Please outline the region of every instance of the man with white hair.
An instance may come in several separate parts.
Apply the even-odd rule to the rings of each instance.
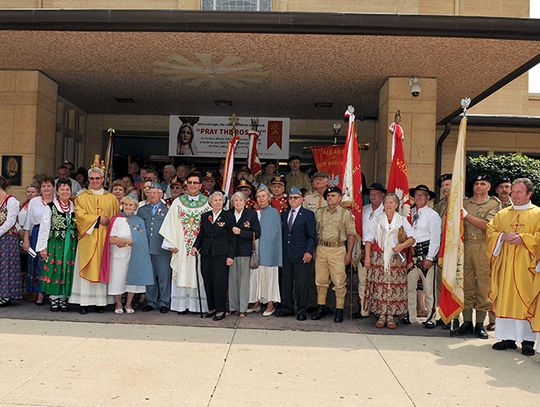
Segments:
[[[166,165],[163,169],[163,180],[160,184],[160,185],[162,189],[165,194],[164,199],[168,199],[170,196],[171,191],[170,190],[170,185],[172,180],[176,173],[176,170],[174,166],[169,164],[170,165]],[[167,191],[169,191],[169,195],[167,197]]]
[[[103,189],[104,175],[99,155],[95,155],[94,163],[88,172],[89,188],[78,195],[75,204],[75,210],[79,239],[76,256],[72,292],[68,302],[80,305],[80,314],[87,314],[89,306],[96,306],[96,312],[102,312],[109,301],[107,293],[107,285],[99,282],[102,256],[107,230],[111,217],[119,213],[119,204],[116,197]]]
[[[171,268],[170,266],[171,254],[168,250],[162,248],[163,238],[160,234],[159,231],[168,212],[167,204],[162,201],[163,192],[159,184],[155,183],[150,184],[149,192],[148,203],[137,210],[137,215],[143,219],[145,223],[154,280],[154,284],[146,286],[147,300],[147,304],[143,310],[150,311],[157,309],[162,313],[169,312],[171,291]]]

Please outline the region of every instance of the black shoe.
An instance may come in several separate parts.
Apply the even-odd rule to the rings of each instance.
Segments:
[[[87,314],[88,312],[88,307],[86,306],[81,306],[79,310],[79,313],[83,315]]]
[[[54,300],[50,300],[50,311],[53,312],[58,312],[60,309],[60,304],[61,300],[59,299],[52,299]]]
[[[213,311],[210,311],[204,314],[204,318],[212,318],[216,315],[216,311],[215,310],[211,310]]]
[[[156,309],[151,305],[145,305],[143,308],[143,312],[146,312],[153,311]]]
[[[474,333],[478,338],[483,339],[488,339],[489,337],[484,327],[483,323],[476,323],[474,329]]]
[[[68,312],[68,307],[67,300],[68,299],[64,298],[60,300],[60,311],[63,312]]]
[[[319,305],[317,311],[312,314],[311,317],[312,320],[319,320],[326,317],[326,306],[324,305]]]
[[[307,318],[306,314],[301,313],[296,316],[296,319],[299,321],[306,321],[307,319]]]
[[[424,328],[428,329],[432,329],[436,328],[436,323],[432,321],[428,321],[423,323]]]
[[[369,317],[370,316],[365,316],[360,313],[362,312],[354,312],[352,315],[352,319],[364,319]]]
[[[522,354],[526,356],[533,356],[535,355],[535,351],[534,346],[535,342],[533,341],[522,341],[521,346],[522,344]]]
[[[274,314],[275,317],[284,317],[293,316],[293,313],[288,311],[284,309],[278,309]]]
[[[463,323],[456,331],[457,334],[462,335],[473,334],[474,329],[471,321],[464,321]]]
[[[446,330],[447,331],[451,330],[451,324],[445,324],[443,321],[442,324],[440,326],[442,330]]]
[[[1,298],[0,301],[0,307],[5,307],[11,305],[11,299],[9,298],[5,299],[7,298]]]
[[[513,350],[517,349],[516,341],[512,340],[503,340],[501,341],[496,343],[492,345],[492,349],[496,350],[500,350],[513,349]]]
[[[105,306],[96,306],[95,309],[96,312],[99,313],[104,313],[105,311]]]
[[[165,306],[161,306],[160,309],[160,313],[164,314],[169,312],[169,308]]]
[[[409,317],[408,314],[407,315],[402,318],[401,318],[400,322],[405,325],[411,325],[411,322]]]
[[[225,317],[225,312],[221,312],[223,313],[217,314],[211,318],[215,321],[218,321],[224,319]]]
[[[336,308],[334,314],[334,322],[338,323],[342,323],[343,321],[343,315],[344,311],[345,310]]]

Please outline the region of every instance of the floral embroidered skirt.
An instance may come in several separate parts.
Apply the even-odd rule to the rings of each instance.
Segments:
[[[0,237],[0,298],[5,298],[18,299],[22,298],[23,289],[23,285],[20,261],[19,248],[19,237],[15,234],[9,234],[9,232]]]
[[[384,266],[384,261],[381,253],[377,252],[373,252],[372,257],[372,265],[367,271],[367,278],[364,303],[367,310],[375,314],[384,315],[399,315],[407,313],[407,275],[405,262],[402,262],[397,255],[392,255],[389,268],[385,273]]]
[[[77,239],[63,239],[51,237],[48,242],[47,248],[49,256],[43,263],[41,277],[40,276],[42,290],[45,294],[69,297],[72,289]]]

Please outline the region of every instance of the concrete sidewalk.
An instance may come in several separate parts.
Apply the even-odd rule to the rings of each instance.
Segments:
[[[339,332],[312,332],[254,329],[226,328],[23,320],[1,318],[0,323],[0,406],[267,406],[387,406],[537,406],[540,399],[540,355],[528,359],[516,351],[495,352],[491,350],[492,340],[424,336],[420,337]]]

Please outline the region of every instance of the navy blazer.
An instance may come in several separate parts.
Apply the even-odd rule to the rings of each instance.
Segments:
[[[228,211],[222,210],[217,219],[212,223],[210,218],[214,216],[213,211],[206,212],[201,215],[201,223],[199,233],[193,246],[203,255],[225,256],[231,258],[235,257],[237,242],[236,235],[233,234],[232,229],[235,225],[235,217]]]
[[[144,220],[149,244],[149,253],[153,255],[162,254],[169,254],[169,251],[162,249],[163,237],[159,232],[163,222],[168,212],[168,206],[162,202],[159,202],[159,205],[155,215],[152,214],[152,204],[147,204],[141,207],[137,211],[137,215]]]
[[[240,235],[237,235],[237,245],[236,256],[243,257],[250,257],[253,251],[253,239],[255,234],[255,240],[259,238],[261,233],[261,229],[256,210],[247,208],[245,207],[239,220],[235,222],[235,226],[241,229]],[[235,209],[231,207],[230,211],[234,218],[234,213]]]
[[[291,229],[288,228],[288,220],[290,208],[285,211],[282,215],[283,251],[283,257],[289,261],[296,264],[303,263],[303,257],[306,252],[312,254],[314,253],[317,239],[316,228],[316,223],[314,213],[310,210],[301,206],[297,209],[296,217]]]

